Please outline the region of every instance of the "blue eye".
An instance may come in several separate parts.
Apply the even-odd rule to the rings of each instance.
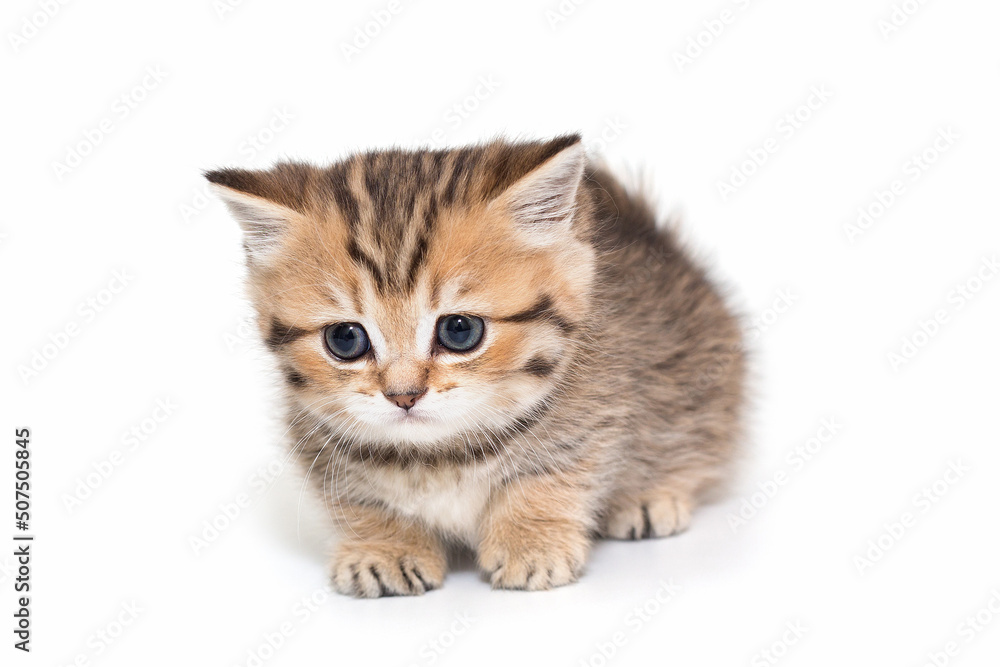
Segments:
[[[482,339],[484,328],[484,323],[482,319],[471,315],[460,315],[456,314],[442,317],[437,324],[437,335],[438,341],[443,347],[456,352],[466,352],[475,348]]]
[[[343,360],[351,360],[359,358],[370,349],[369,339],[363,327],[357,323],[339,323],[325,327],[324,336],[327,348],[336,357]]]

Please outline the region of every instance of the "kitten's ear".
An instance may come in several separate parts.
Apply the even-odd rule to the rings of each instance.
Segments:
[[[586,157],[579,135],[552,141],[558,151],[511,185],[490,204],[490,208],[499,207],[530,235],[533,240],[541,244],[551,243],[570,228],[576,208],[577,195],[586,163]]]
[[[231,214],[238,222],[243,230],[246,248],[251,262],[264,262],[279,246],[292,220],[297,214],[293,207],[295,193],[287,191],[287,185],[276,170],[268,172],[237,169],[223,169],[204,173],[205,177],[212,185],[212,189],[225,203]]]

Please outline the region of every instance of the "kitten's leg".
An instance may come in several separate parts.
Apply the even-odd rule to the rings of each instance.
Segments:
[[[478,554],[480,567],[489,574],[493,588],[541,590],[574,582],[581,572],[590,548],[589,528],[591,521],[584,485],[569,472],[552,475],[514,480],[496,492],[484,514]]]
[[[446,569],[446,556],[444,546],[438,537],[416,523],[405,522],[379,509],[357,505],[341,505],[338,510],[342,531],[342,538],[336,547],[332,561],[332,585],[338,592],[349,595],[372,598],[389,595],[418,595],[442,585]]]

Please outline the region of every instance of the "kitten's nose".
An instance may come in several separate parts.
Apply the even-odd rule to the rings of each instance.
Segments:
[[[427,388],[417,391],[412,391],[405,393],[395,393],[383,392],[388,400],[404,410],[409,411],[415,405],[416,401],[426,393]]]

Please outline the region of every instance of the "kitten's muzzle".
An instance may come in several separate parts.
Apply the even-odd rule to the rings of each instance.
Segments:
[[[427,394],[427,388],[415,391],[411,390],[404,393],[398,393],[382,392],[388,400],[408,412],[414,406],[418,399]]]

